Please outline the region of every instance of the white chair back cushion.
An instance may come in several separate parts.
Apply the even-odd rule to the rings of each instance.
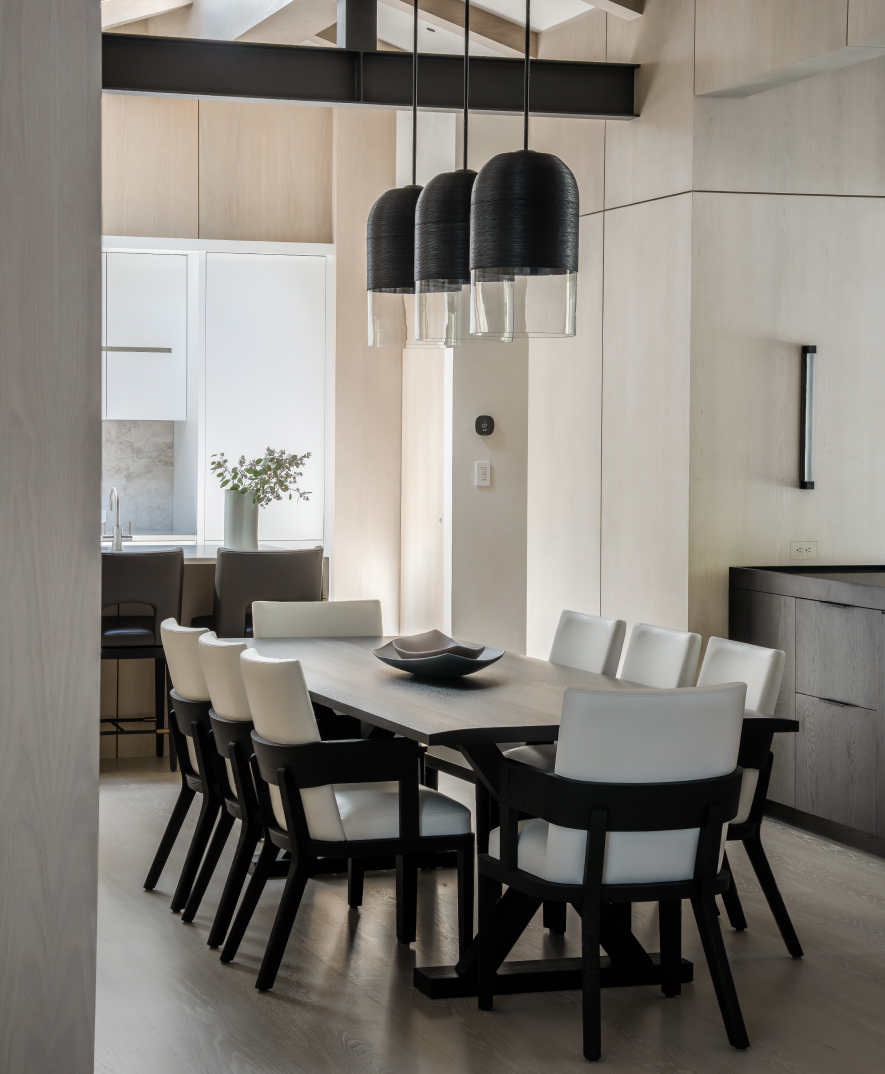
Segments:
[[[161,622],[161,637],[165,656],[174,689],[183,698],[194,701],[210,701],[210,696],[199,655],[198,644],[200,636],[208,632],[205,628],[181,627],[172,617]]]
[[[254,638],[289,637],[334,637],[383,636],[381,605],[379,600],[357,600],[352,601],[284,602],[255,601],[252,606]]]
[[[626,630],[626,623],[621,620],[612,620],[564,609],[561,615],[549,657],[550,662],[612,677],[616,675]]]
[[[775,713],[784,671],[785,655],[783,651],[766,648],[715,637],[710,637],[698,679],[698,686],[710,686],[721,682],[742,681],[747,685],[746,708],[771,716]],[[744,769],[740,807],[733,823],[743,823],[747,820],[760,775],[758,769]]]
[[[740,682],[699,690],[593,692],[567,689],[565,693],[555,773],[575,780],[616,783],[663,783],[725,776],[736,768],[743,716],[745,688]],[[644,883],[690,879],[693,874],[699,829],[662,832],[612,833],[607,836],[604,883]],[[583,878],[586,832],[550,824],[546,852],[546,880],[579,884]]]
[[[700,652],[701,640],[700,635],[637,622],[632,629],[620,677],[626,681],[662,689],[668,689],[693,686]]]
[[[746,708],[772,717],[778,700],[785,664],[785,655],[783,651],[756,646],[711,636],[709,641],[696,686],[703,687],[728,682],[743,682],[747,685]]]
[[[241,670],[240,655],[248,647],[244,639],[220,639],[210,630],[199,639],[199,655],[214,711],[218,716],[229,720],[249,722],[252,718]]]
[[[263,739],[285,745],[295,745],[320,741],[320,736],[300,661],[292,659],[274,659],[261,656],[253,649],[246,649],[240,656],[242,676],[255,729]],[[325,785],[300,791],[310,836],[315,839],[333,841],[345,840],[345,836],[332,785]],[[282,828],[287,827],[278,786],[268,785],[275,817]]]

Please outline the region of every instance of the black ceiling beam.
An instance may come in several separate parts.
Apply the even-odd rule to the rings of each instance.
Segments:
[[[217,41],[103,33],[103,89],[125,93],[245,99],[398,108],[411,107],[412,56],[407,53]],[[531,65],[531,113],[615,119],[634,119],[634,64],[568,62],[534,59]],[[523,109],[523,59],[513,58],[470,57],[470,109],[480,112],[521,114]],[[463,106],[463,57],[434,54],[419,55],[419,107],[438,110],[460,110]]]

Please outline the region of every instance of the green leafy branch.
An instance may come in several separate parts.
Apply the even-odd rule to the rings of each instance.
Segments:
[[[311,493],[297,488],[297,482],[303,476],[302,468],[311,456],[309,452],[303,455],[287,454],[285,450],[274,451],[271,447],[266,449],[265,455],[247,462],[245,456],[240,456],[237,465],[230,466],[224,452],[214,454],[210,463],[210,468],[220,481],[222,489],[251,495],[253,502],[263,508],[275,500],[280,501],[287,492],[290,501],[295,496],[306,501]]]

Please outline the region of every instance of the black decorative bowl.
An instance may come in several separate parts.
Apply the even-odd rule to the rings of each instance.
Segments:
[[[423,657],[415,655],[405,659],[397,651],[392,641],[382,647],[373,650],[374,655],[385,664],[418,676],[433,678],[449,678],[460,677],[472,674],[494,663],[504,655],[504,651],[484,646],[481,654],[475,658],[448,652]]]

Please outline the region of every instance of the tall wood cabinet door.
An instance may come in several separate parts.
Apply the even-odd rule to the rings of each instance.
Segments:
[[[796,809],[874,834],[877,826],[878,713],[867,709],[831,703],[797,693],[796,704],[801,730],[797,740],[796,775]]]
[[[784,651],[785,663],[783,679],[775,714],[778,718],[795,719],[795,597],[732,588],[729,601],[729,637],[734,640]],[[796,734],[787,733],[774,736],[773,745],[774,763],[768,794],[769,799],[791,807],[796,807]]]
[[[851,705],[872,709],[879,708],[878,638],[881,613],[874,610],[833,604],[804,599],[796,599],[796,691],[810,696],[835,700]]]

